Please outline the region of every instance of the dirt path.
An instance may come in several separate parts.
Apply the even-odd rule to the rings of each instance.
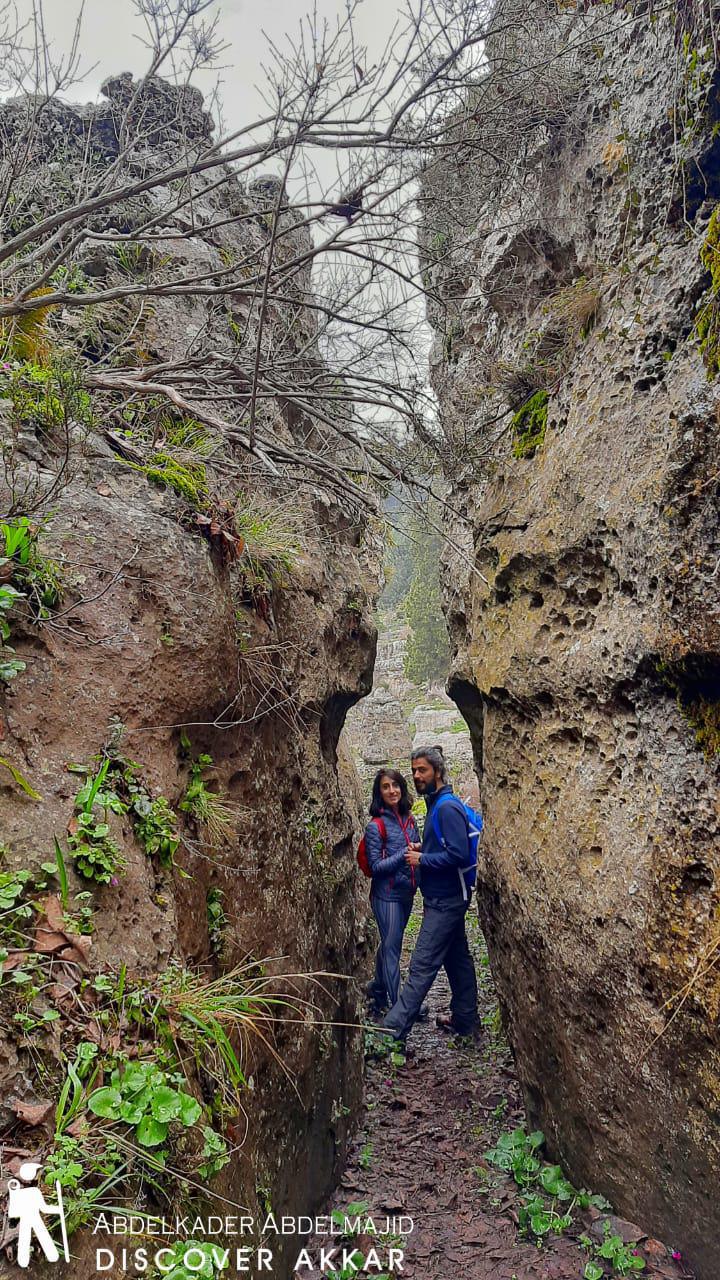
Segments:
[[[347,1168],[329,1209],[345,1211],[349,1205],[364,1201],[373,1216],[409,1214],[416,1225],[404,1242],[404,1276],[412,1280],[436,1276],[454,1280],[581,1280],[592,1256],[578,1240],[584,1233],[600,1246],[608,1211],[574,1211],[572,1226],[560,1235],[548,1234],[538,1243],[519,1234],[518,1223],[522,1194],[511,1177],[483,1159],[502,1134],[527,1125],[510,1052],[500,1033],[497,1006],[482,936],[475,921],[470,928],[479,980],[484,1035],[477,1047],[448,1038],[435,1027],[435,1014],[447,1005],[449,993],[443,973],[431,991],[431,1022],[415,1028],[410,1039],[416,1054],[403,1067],[391,1068],[385,1061],[368,1062],[364,1124],[351,1151]],[[686,1280],[693,1275],[665,1247],[643,1235],[639,1229],[611,1217],[612,1226],[647,1263],[641,1275]],[[597,1258],[595,1265],[606,1276],[623,1274]],[[410,947],[420,919],[413,917],[407,941]],[[373,1243],[366,1237],[357,1241],[361,1252]]]

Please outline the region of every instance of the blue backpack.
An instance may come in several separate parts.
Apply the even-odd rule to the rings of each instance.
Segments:
[[[468,839],[471,858],[470,864],[464,868],[458,868],[458,873],[463,890],[463,895],[466,899],[475,885],[477,877],[478,855],[479,842],[483,827],[483,820],[480,812],[475,810],[453,793],[447,792],[438,797],[432,811],[432,823],[434,832],[440,844],[447,848],[446,843],[441,833],[438,815],[439,808],[445,801],[454,801],[463,811],[468,827]]]

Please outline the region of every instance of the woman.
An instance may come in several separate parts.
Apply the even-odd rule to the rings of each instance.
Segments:
[[[411,910],[416,887],[416,872],[407,862],[405,857],[409,844],[420,839],[418,829],[411,811],[411,802],[405,777],[395,769],[381,769],[374,778],[370,808],[371,820],[365,829],[365,849],[372,874],[371,905],[377,922],[381,940],[376,959],[375,976],[368,989],[372,1014],[379,1014],[396,1003],[400,985],[400,959],[404,932]]]

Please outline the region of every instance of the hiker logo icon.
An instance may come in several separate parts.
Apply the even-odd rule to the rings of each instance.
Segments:
[[[56,1181],[57,1204],[47,1204],[40,1186],[35,1185],[40,1165],[33,1162],[25,1162],[20,1167],[17,1178],[11,1178],[8,1182],[9,1195],[7,1215],[10,1222],[17,1221],[18,1227],[17,1264],[25,1269],[29,1266],[31,1245],[36,1241],[48,1262],[58,1262],[60,1253],[44,1221],[44,1215],[58,1215],[61,1230],[65,1263],[69,1261],[66,1223],[60,1183]]]

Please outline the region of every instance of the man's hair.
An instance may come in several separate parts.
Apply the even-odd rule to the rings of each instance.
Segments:
[[[411,762],[415,762],[418,758],[425,758],[435,770],[440,772],[441,780],[442,784],[447,784],[448,780],[447,767],[442,748],[438,745],[435,746],[413,750],[411,754]]]

